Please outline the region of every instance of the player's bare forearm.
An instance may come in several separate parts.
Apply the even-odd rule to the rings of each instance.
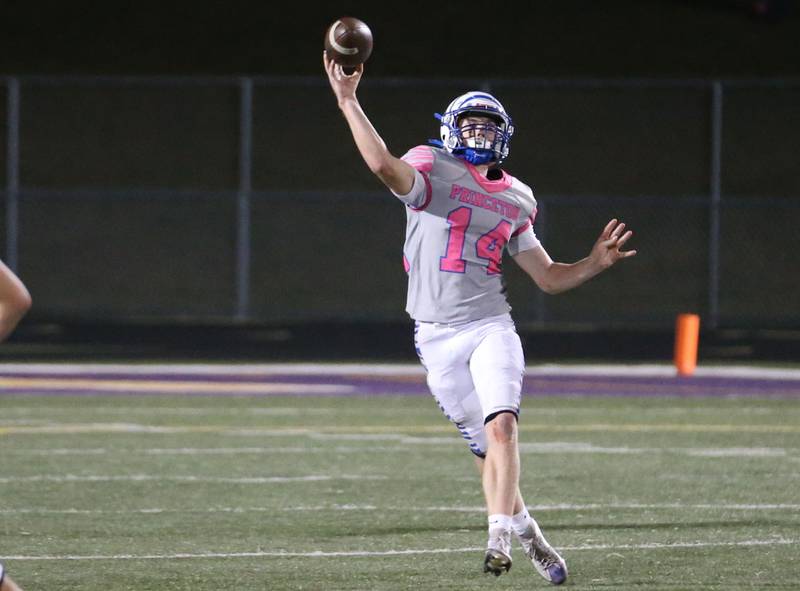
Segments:
[[[621,247],[633,236],[631,231],[624,232],[625,224],[614,219],[609,222],[601,233],[588,256],[574,263],[554,262],[542,246],[522,252],[513,257],[516,263],[527,273],[542,290],[549,294],[558,294],[577,287],[610,267],[620,260],[635,256],[636,250],[622,251]]]
[[[356,97],[356,89],[363,73],[363,64],[358,66],[352,74],[345,75],[343,69],[323,54],[323,62],[332,88],[336,96],[338,105],[348,124],[359,152],[372,172],[391,189],[399,194],[406,194],[412,189],[415,175],[414,168],[391,154],[385,143],[369,120]]]
[[[540,289],[549,294],[557,294],[574,288],[584,283],[602,271],[589,257],[571,264],[552,261],[544,248],[539,247],[532,250],[523,251],[514,257],[515,262],[530,276]]]
[[[340,101],[339,106],[350,128],[354,140],[359,151],[372,172],[378,174],[382,172],[389,167],[388,162],[392,157],[385,143],[372,125],[355,97],[350,97]]]
[[[357,101],[354,97],[339,103],[340,107],[350,127],[356,145],[369,168],[386,186],[399,194],[407,194],[413,186],[415,171],[410,165],[391,154],[386,145],[365,114]]]
[[[550,294],[558,294],[575,288],[581,285],[600,273],[603,269],[594,264],[591,259],[587,257],[575,263],[569,264],[555,262],[546,270],[545,277],[542,282],[546,288],[543,290]]]

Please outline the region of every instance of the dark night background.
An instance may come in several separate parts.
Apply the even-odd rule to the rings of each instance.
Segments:
[[[389,3],[381,2],[118,2],[29,2],[4,0],[0,5],[0,74],[227,74],[318,75],[323,32],[331,21],[346,14],[359,17],[371,26],[376,44],[369,66],[371,76],[485,76],[546,77],[577,76],[694,77],[797,76],[800,66],[800,21],[793,0],[560,0],[556,2],[496,2],[484,5],[450,1]]]
[[[530,285],[510,288],[515,313],[528,320],[526,349],[555,357],[670,358],[673,314],[705,306],[705,294],[711,80],[735,81],[725,95],[723,251],[723,330],[705,331],[701,358],[796,360],[800,347],[794,242],[788,239],[798,222],[796,159],[799,121],[796,87],[763,90],[758,80],[797,80],[800,75],[800,14],[793,0],[561,0],[513,3],[417,2],[0,2],[0,74],[22,79],[20,162],[20,273],[34,294],[35,307],[3,352],[12,356],[226,356],[255,358],[342,357],[413,359],[408,322],[402,310],[406,282],[394,263],[402,238],[402,217],[391,200],[371,200],[382,188],[362,166],[324,80],[321,61],[324,29],[339,16],[356,16],[370,25],[376,42],[362,90],[370,114],[398,152],[432,130],[430,113],[450,101],[454,79],[504,80],[503,95],[525,123],[510,160],[512,173],[535,178],[537,195],[570,197],[550,208],[556,229],[548,240],[558,258],[579,259],[598,218],[621,211],[641,231],[637,247],[648,253],[629,265],[629,272],[593,280],[592,287],[547,305],[553,325],[539,322]],[[238,179],[239,90],[232,76],[267,77],[254,90],[252,318],[233,320],[233,215]],[[272,208],[280,191],[315,207],[305,223],[315,229],[305,250],[273,237],[275,227],[296,227],[295,213]],[[368,248],[353,253],[344,283],[326,271],[339,263],[329,250],[342,237],[340,220],[361,216]],[[118,85],[124,77],[210,77],[207,86]],[[606,86],[580,88],[514,87],[514,81],[596,79]],[[666,86],[609,87],[610,80],[666,81]],[[295,164],[314,152],[321,174],[309,175]],[[672,207],[657,195],[678,195],[685,209]],[[338,171],[326,186],[318,183],[327,169]],[[415,79],[411,86],[392,87],[394,79]],[[275,151],[274,136],[286,137],[283,151]],[[752,233],[762,250],[747,247]],[[111,78],[94,86],[85,79]],[[370,88],[371,77],[387,83]]]

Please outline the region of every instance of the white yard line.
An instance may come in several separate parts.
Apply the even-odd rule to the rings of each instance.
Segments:
[[[132,509],[46,509],[32,508],[0,509],[0,515],[126,515],[130,514],[149,515],[168,514],[231,513],[235,514],[256,513],[293,512],[299,513],[324,511],[328,512],[349,511],[360,512],[379,511],[384,512],[396,509],[391,507],[380,507],[373,505],[333,504],[325,505],[282,507],[216,507],[185,509],[148,508]],[[800,511],[800,504],[763,504],[721,503],[710,504],[654,503],[640,503],[580,504],[560,503],[533,505],[528,506],[528,510],[534,513],[564,511],[596,511],[643,510],[647,511],[666,510],[704,510],[757,512],[760,511]],[[410,513],[441,512],[470,513],[481,514],[485,513],[485,506],[451,506],[406,507],[402,510]]]
[[[7,434],[59,434],[63,435],[72,434],[100,433],[107,434],[188,434],[203,433],[224,434],[246,436],[293,436],[308,435],[313,429],[305,427],[284,427],[268,428],[229,426],[199,425],[174,426],[164,425],[149,425],[130,423],[49,423],[51,424],[26,426],[22,425],[10,426],[0,426],[0,435]]]
[[[17,434],[48,434],[121,433],[125,434],[138,433],[153,434],[208,433],[247,436],[308,436],[321,438],[379,440],[383,438],[394,439],[412,434],[453,434],[453,426],[444,422],[437,425],[408,425],[404,426],[375,424],[371,425],[322,425],[314,427],[250,427],[234,425],[148,425],[132,423],[50,423],[43,425],[20,425],[0,426],[0,435]],[[560,433],[564,432],[585,433],[735,433],[800,433],[800,425],[676,423],[541,423],[522,423],[518,429],[523,433]]]
[[[461,548],[413,549],[374,551],[363,550],[328,552],[321,551],[305,552],[271,551],[185,553],[134,555],[136,554],[81,555],[1,556],[2,560],[15,561],[80,561],[103,560],[160,560],[228,558],[298,558],[363,557],[445,554],[481,552],[486,548],[478,547]],[[615,551],[632,550],[649,550],[687,548],[722,547],[749,547],[790,545],[797,544],[799,540],[779,538],[773,539],[755,540],[704,542],[699,541],[668,543],[625,544],[619,545],[609,544],[566,546],[559,548],[565,551],[582,551],[611,550]]]
[[[260,484],[346,480],[385,480],[389,477],[377,475],[341,475],[267,476],[229,477],[171,476],[141,474],[119,475],[78,475],[69,474],[60,476],[52,475],[41,475],[10,477],[0,477],[0,484],[6,484],[26,482],[44,482],[65,483],[88,482],[152,482],[219,483],[242,484]]]
[[[429,446],[443,448],[439,451],[461,451],[465,442],[456,435],[449,437],[406,437],[399,434],[395,437],[382,436],[352,438],[357,441],[396,441],[400,445],[274,446],[203,448],[182,447],[178,448],[65,448],[39,449],[11,449],[4,452],[7,456],[29,456],[46,457],[50,456],[123,455],[248,455],[342,453],[401,453],[409,451],[409,446]],[[545,443],[520,443],[520,454],[554,454],[657,455],[670,454],[697,457],[740,458],[744,457],[781,458],[800,455],[800,448],[741,447],[699,448],[639,448],[619,446],[609,447],[595,445],[589,442],[549,442]],[[325,439],[311,434],[307,435],[312,439]]]

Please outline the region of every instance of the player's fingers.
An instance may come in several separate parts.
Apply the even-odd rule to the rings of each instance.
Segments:
[[[328,55],[326,51],[323,51],[323,60],[325,67],[326,71],[328,71],[328,73],[332,73],[335,63]]]
[[[334,77],[336,81],[340,81],[342,80],[344,76],[344,71],[343,73],[342,67],[334,62],[332,62],[332,70]]]
[[[346,72],[343,67],[342,70],[343,76],[347,78],[359,78],[363,72],[363,63],[356,66],[348,67]]]
[[[633,232],[629,230],[624,234],[617,240],[617,245],[620,246],[624,245],[631,237],[633,234]]]
[[[335,62],[329,58],[325,51],[323,59],[324,61],[325,69],[328,75],[331,80],[336,80],[335,71]]]
[[[600,236],[604,238],[604,239],[609,237],[611,233],[612,229],[617,222],[617,220],[615,219],[611,219],[607,224],[603,230]]]
[[[626,225],[625,223],[620,223],[613,229],[612,234],[612,236],[620,236]]]
[[[620,258],[628,258],[636,255],[638,251],[634,250],[630,250],[628,251],[620,252]]]

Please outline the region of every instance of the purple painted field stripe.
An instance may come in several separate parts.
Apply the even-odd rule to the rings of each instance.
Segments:
[[[138,373],[53,373],[43,374],[35,372],[0,372],[0,378],[18,378],[64,380],[155,381],[172,382],[268,384],[278,382],[286,383],[333,384],[355,385],[362,384],[375,384],[424,385],[426,379],[421,375],[376,375],[316,374],[303,375],[295,374],[241,375],[217,374],[167,373],[142,374]],[[548,386],[567,383],[574,385],[590,384],[594,388],[604,389],[617,387],[666,388],[674,389],[687,388],[729,389],[778,390],[789,391],[800,390],[800,379],[767,379],[717,376],[689,377],[656,376],[648,377],[635,376],[631,377],[564,373],[560,375],[533,375],[525,377],[525,382]]]
[[[343,396],[428,395],[428,390],[423,375],[368,375],[328,374],[304,375],[291,374],[255,375],[200,375],[187,373],[169,374],[165,373],[139,374],[121,372],[110,374],[88,372],[75,374],[65,373],[42,374],[33,372],[0,372],[0,380],[26,379],[61,381],[63,387],[48,387],[44,384],[32,384],[28,387],[16,384],[0,389],[0,394],[110,395],[241,396]],[[659,377],[591,375],[565,373],[561,375],[533,375],[525,378],[523,388],[524,396],[569,395],[606,396],[646,396],[725,397],[736,396],[800,398],[800,380],[709,376],[701,377]],[[212,392],[142,392],[133,386],[128,390],[105,390],[101,387],[88,391],[77,386],[70,388],[70,382],[78,380],[104,382],[123,381],[146,384],[156,381],[220,386]],[[226,392],[226,384],[270,385],[278,383],[320,385],[344,385],[352,388],[350,392],[310,393],[285,392]]]

